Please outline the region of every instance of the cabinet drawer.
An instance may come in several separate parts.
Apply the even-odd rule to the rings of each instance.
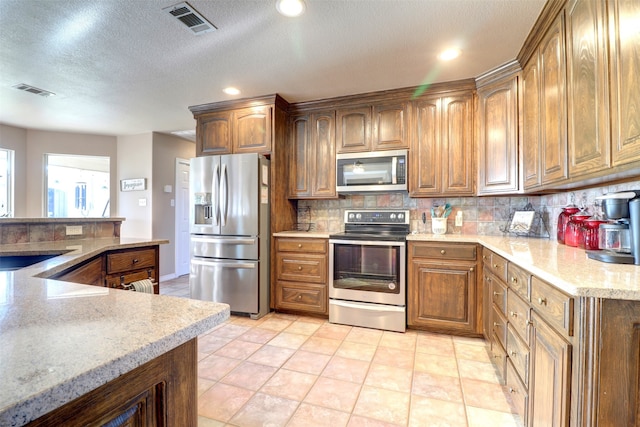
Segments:
[[[519,294],[523,298],[529,302],[529,288],[530,284],[531,274],[525,270],[512,263],[508,263],[507,270],[507,282],[508,286]]]
[[[505,285],[499,280],[494,276],[488,275],[491,279],[491,293],[492,301],[495,307],[500,310],[501,314],[506,315],[507,299],[507,289]]]
[[[125,284],[129,284],[135,281],[147,279],[151,279],[152,282],[156,283],[156,271],[152,268],[140,270],[118,274],[112,274],[106,276],[106,286],[112,288],[121,288]]]
[[[327,289],[325,285],[293,283],[278,281],[276,287],[276,308],[279,309],[302,311],[323,314],[327,314]]]
[[[485,267],[501,280],[506,283],[507,275],[507,267],[508,263],[505,259],[489,250],[483,247],[483,254],[482,256]]]
[[[107,274],[111,274],[116,273],[147,268],[155,268],[156,256],[156,250],[151,248],[147,249],[131,250],[120,252],[107,253]]]
[[[528,396],[527,387],[523,385],[517,375],[513,366],[509,363],[507,363],[507,375],[506,386],[519,415],[521,416],[524,425],[527,425],[528,413]]]
[[[497,310],[495,306],[493,308],[493,328],[492,326],[493,333],[497,338],[502,347],[506,349],[507,335],[507,321],[501,312]]]
[[[507,305],[507,317],[510,324],[514,329],[516,334],[529,346],[529,334],[530,308],[528,303],[521,299],[516,293],[510,289],[508,290]]]
[[[531,296],[533,309],[537,312],[559,331],[564,333],[569,336],[573,336],[573,321],[574,299],[547,283],[534,276],[531,280]]]
[[[426,243],[415,243],[411,245],[412,249],[412,256],[419,258],[458,260],[467,260],[476,261],[477,249],[476,245],[462,244],[448,244],[436,243],[432,244]]]
[[[325,255],[308,255],[288,253],[282,253],[278,252],[276,255],[277,275],[277,279],[282,280],[298,282],[327,283],[327,273],[328,275],[327,258]]]
[[[502,347],[497,337],[493,334],[491,342],[491,357],[494,364],[496,370],[499,376],[501,384],[505,384],[505,380],[507,375],[506,369],[507,363],[507,356],[505,351]]]
[[[528,387],[529,358],[530,354],[529,348],[517,335],[513,329],[511,324],[508,325],[507,346],[507,356],[513,365],[524,384]]]
[[[276,251],[296,252],[305,253],[327,253],[327,249],[326,245],[327,243],[326,239],[320,239],[278,238],[276,240]]]

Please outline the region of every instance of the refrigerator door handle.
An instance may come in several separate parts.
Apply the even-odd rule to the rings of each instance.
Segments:
[[[222,174],[223,185],[222,190],[224,190],[221,195],[222,206],[221,209],[222,210],[221,215],[221,225],[226,227],[228,212],[229,193],[227,165],[223,163],[222,167],[222,171],[221,176]]]
[[[208,266],[212,266],[225,268],[244,269],[255,269],[257,264],[249,263],[227,262],[216,262],[204,261],[196,259],[191,259],[192,264],[196,264]]]
[[[213,186],[214,194],[213,198],[214,204],[213,211],[214,209],[215,225],[217,226],[219,225],[220,211],[220,168],[219,164],[216,164],[214,172],[214,181]]]
[[[249,238],[243,239],[241,238],[227,239],[215,237],[216,238],[209,237],[205,237],[199,238],[197,237],[193,237],[190,239],[194,242],[198,242],[218,244],[234,244],[238,245],[243,244],[248,245],[252,245],[256,243],[256,238]]]

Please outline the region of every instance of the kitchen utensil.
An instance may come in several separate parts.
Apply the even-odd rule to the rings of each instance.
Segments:
[[[447,229],[447,218],[441,217],[435,217],[437,218],[432,218],[432,230],[433,234],[440,235],[445,234]]]
[[[452,211],[452,207],[448,204],[446,204],[445,207],[444,214],[443,212],[443,217],[446,218],[450,215]]]

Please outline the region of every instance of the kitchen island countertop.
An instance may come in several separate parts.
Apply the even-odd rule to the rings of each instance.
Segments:
[[[174,297],[141,293],[58,281],[44,278],[107,250],[146,246],[167,243],[163,240],[105,238],[58,242],[38,242],[0,246],[0,255],[11,255],[64,253],[48,260],[18,270],[0,272],[0,382],[4,385],[0,391],[0,425],[21,426],[128,372],[194,338],[229,318],[229,305]]]

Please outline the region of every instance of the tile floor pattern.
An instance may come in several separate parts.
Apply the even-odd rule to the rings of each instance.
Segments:
[[[477,427],[522,426],[521,422],[506,391],[499,383],[483,340],[442,335],[410,330],[404,334],[328,323],[325,319],[274,313],[257,320],[237,316],[198,337],[198,399],[199,427],[228,426],[248,427],[261,426],[311,427],[316,426],[380,427],[385,426],[460,426]],[[161,294],[188,297],[188,277],[161,282]]]

